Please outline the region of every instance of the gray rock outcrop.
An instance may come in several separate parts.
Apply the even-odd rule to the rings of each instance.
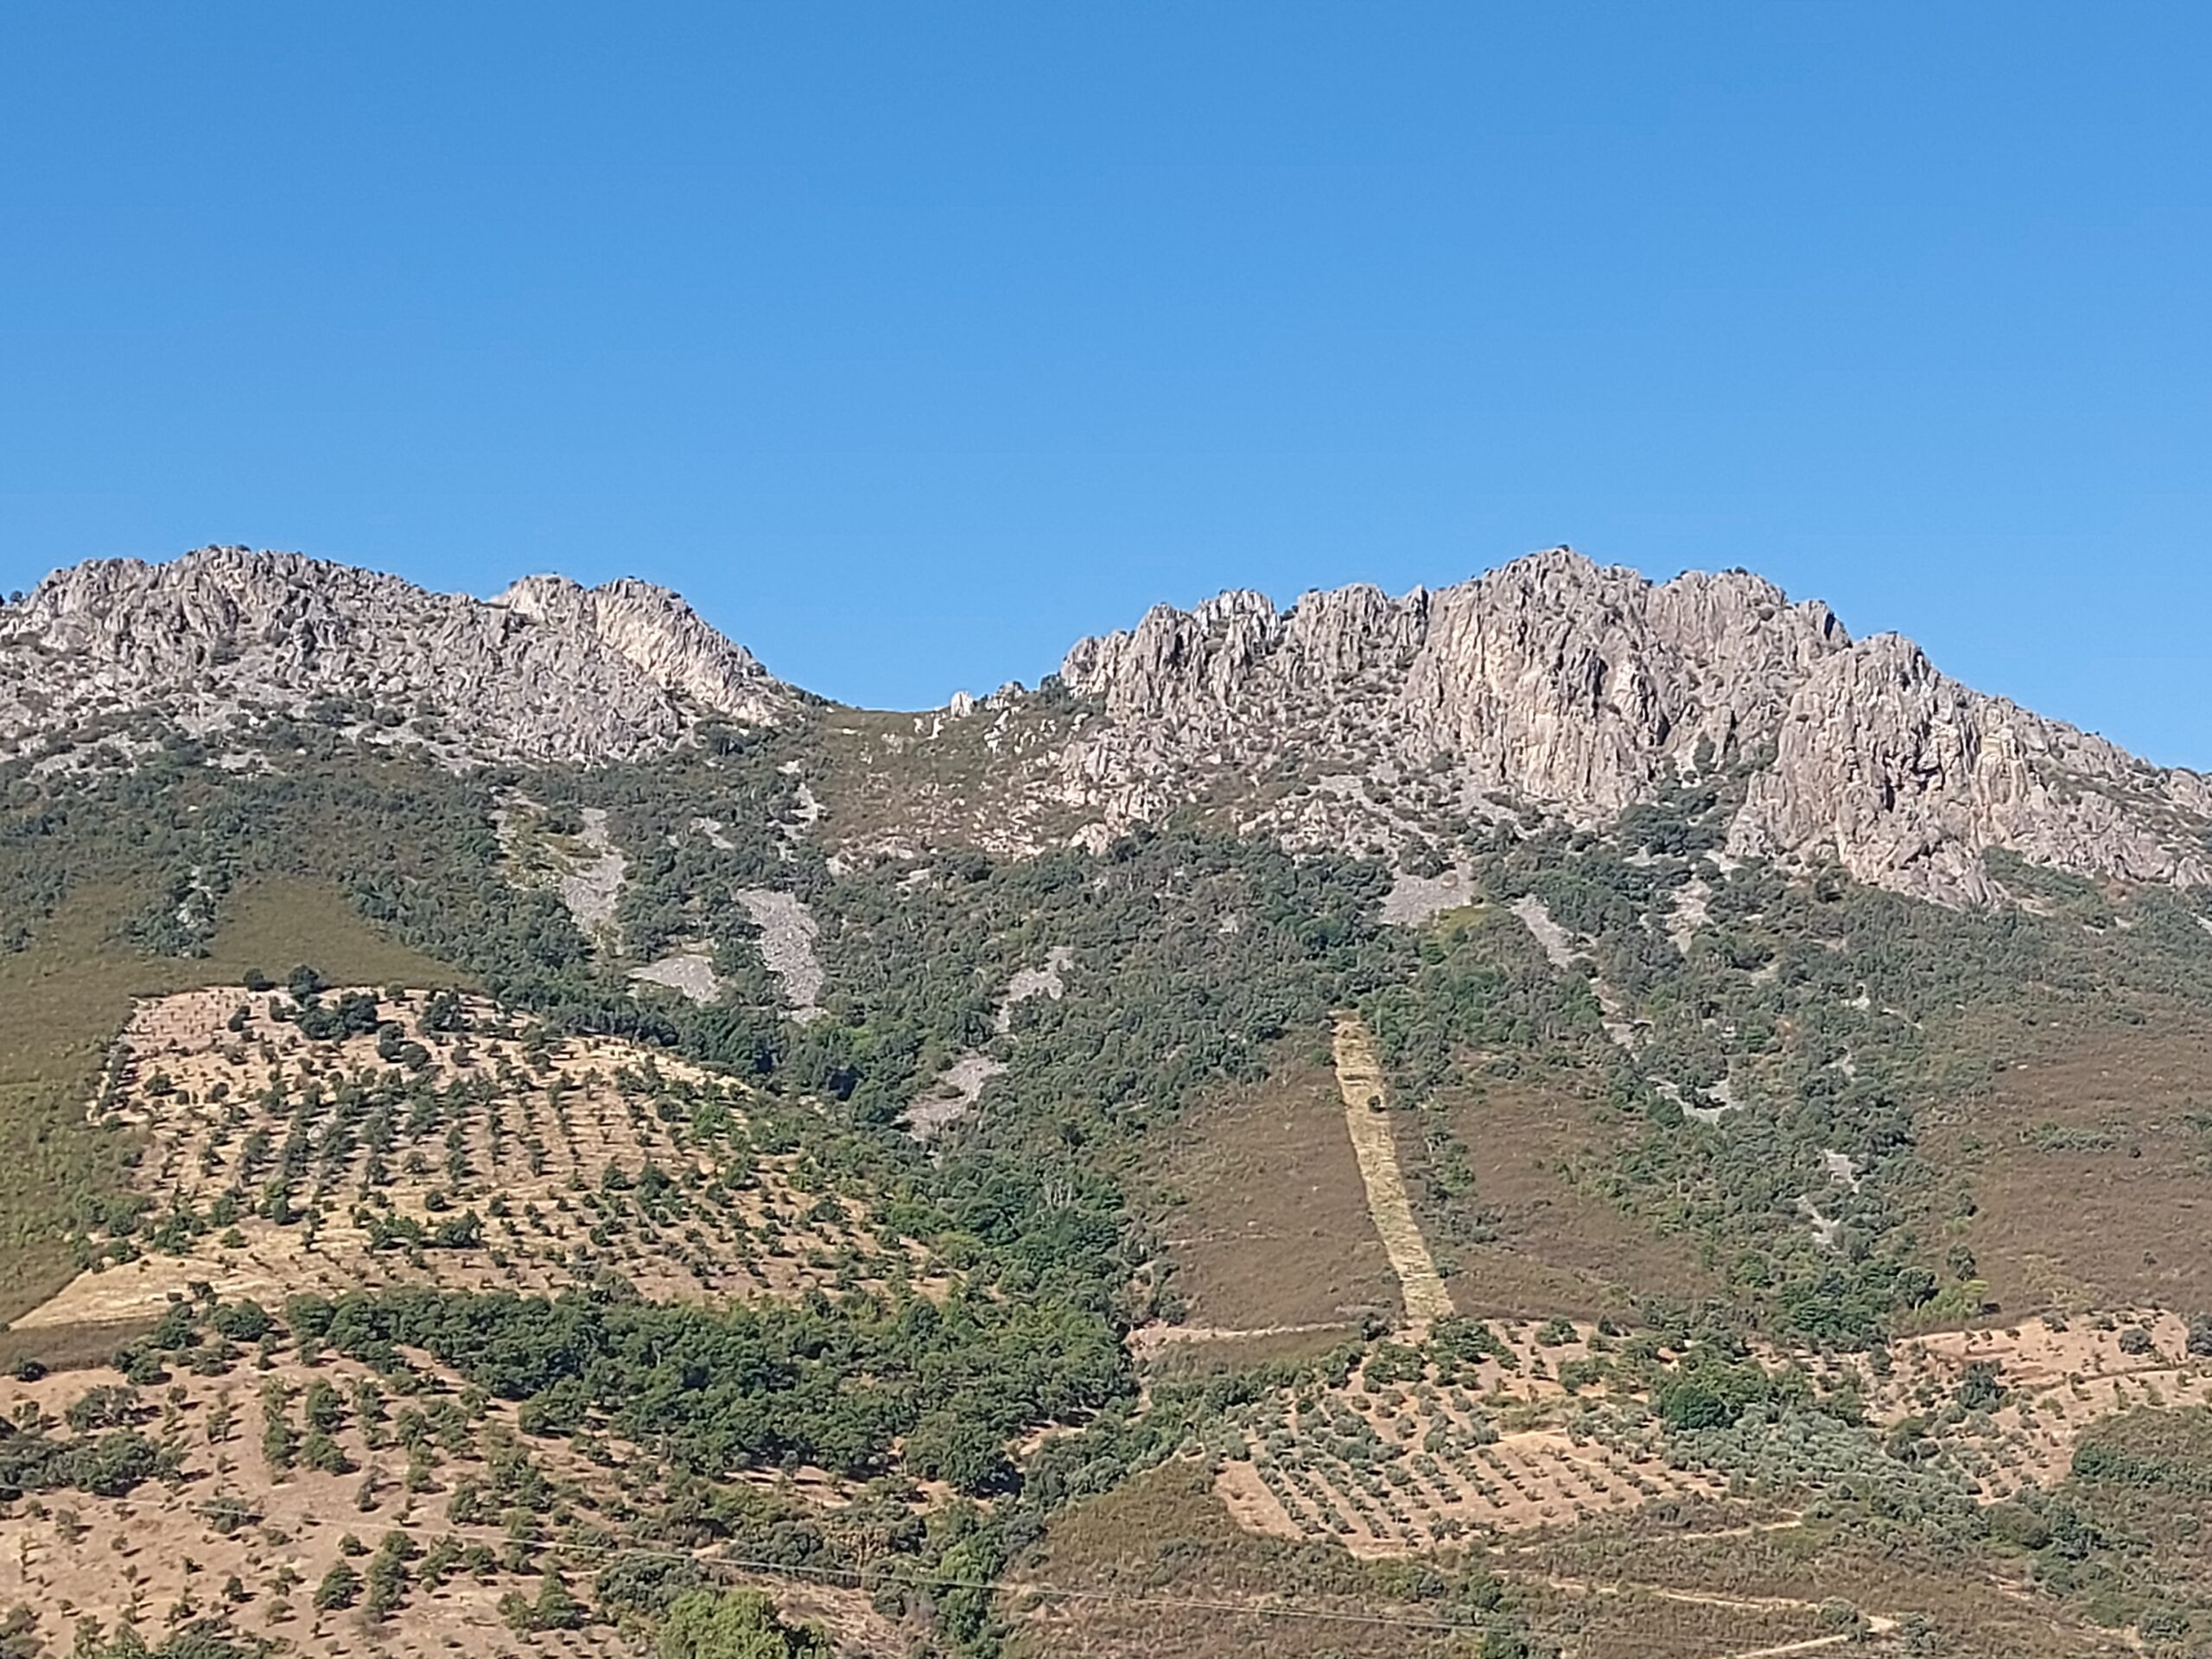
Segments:
[[[2197,773],[2154,767],[2105,741],[1951,681],[1902,638],[1852,639],[1831,612],[1740,570],[1654,582],[1560,548],[1451,587],[1392,597],[1369,585],[1308,594],[1286,611],[1256,592],[1226,592],[1188,611],[1157,607],[1135,629],[1077,643],[1052,690],[960,698],[868,751],[878,799],[865,814],[886,843],[970,839],[1015,852],[1069,833],[1088,844],[1197,803],[1249,830],[1398,857],[1406,872],[1448,870],[1469,823],[1541,817],[1597,826],[1680,779],[1740,775],[1744,800],[1728,834],[1729,854],[1837,865],[1856,879],[1953,904],[2002,897],[1986,856],[1994,849],[2083,875],[2196,885],[2212,878],[2212,787]],[[57,765],[85,734],[150,715],[204,734],[275,714],[315,714],[370,741],[420,743],[444,760],[584,763],[624,760],[680,744],[703,718],[795,725],[805,701],[665,589],[628,579],[588,589],[559,576],[530,576],[490,601],[430,593],[397,578],[294,555],[210,547],[164,564],[102,560],[59,572],[0,613],[0,757],[44,749]],[[126,729],[107,740],[125,760],[149,741]],[[804,973],[787,982],[801,1009],[813,1006]]]
[[[1774,739],[1773,763],[1752,777],[1730,842],[1738,854],[1815,853],[1832,857],[1856,879],[1954,902],[1984,902],[1998,895],[1981,855],[1999,848],[2034,862],[2085,874],[2193,885],[2212,879],[2205,839],[2212,795],[2201,774],[2154,767],[2101,739],[1971,690],[1940,674],[1916,645],[1895,635],[1880,635],[1820,664],[1795,693]]]
[[[560,577],[530,577],[493,601],[428,592],[399,578],[292,554],[215,546],[165,563],[99,560],[54,573],[17,605],[0,608],[0,750],[17,752],[85,717],[157,709],[194,731],[212,731],[261,715],[303,712],[329,698],[367,702],[385,714],[387,741],[439,741],[462,754],[542,761],[612,760],[670,747],[708,715],[753,724],[776,722],[794,706],[795,695],[667,590],[629,580],[588,590]]]
[[[2153,768],[2109,743],[1946,679],[1909,643],[1889,635],[1855,643],[1823,604],[1791,602],[1773,585],[1743,572],[1688,574],[1662,584],[1557,548],[1452,588],[1392,598],[1369,586],[1307,594],[1286,612],[1258,593],[1230,592],[1186,612],[1155,607],[1135,630],[1079,642],[1063,664],[1065,685],[1100,705],[1109,721],[1063,751],[1062,788],[1110,824],[1156,817],[1194,798],[1231,798],[1244,822],[1300,842],[1397,849],[1474,817],[1529,807],[1578,823],[1599,823],[1676,778],[1743,762],[1753,774],[1730,842],[1736,854],[1835,861],[1858,879],[1955,903],[1995,896],[1982,856],[1993,848],[2082,874],[2192,883],[2212,878],[2204,848],[2212,792],[2196,773]]]

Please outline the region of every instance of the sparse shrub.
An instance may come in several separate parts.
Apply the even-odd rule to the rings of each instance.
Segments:
[[[319,1584],[313,1599],[315,1607],[322,1611],[341,1610],[352,1606],[359,1597],[362,1586],[360,1574],[346,1560],[342,1559],[334,1564]]]

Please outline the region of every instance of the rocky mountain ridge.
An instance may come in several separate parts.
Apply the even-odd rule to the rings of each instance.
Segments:
[[[428,592],[400,578],[293,554],[210,546],[164,563],[101,559],[54,573],[20,601],[0,609],[0,751],[22,754],[85,721],[154,709],[201,734],[271,713],[301,714],[329,699],[373,705],[365,727],[384,741],[423,741],[467,757],[586,763],[623,759],[670,747],[706,715],[770,725],[789,716],[798,697],[668,590],[627,578],[589,589],[559,576],[529,576],[492,601]]]
[[[1158,607],[1134,630],[1078,642],[1061,670],[1068,690],[1102,706],[1109,723],[1069,744],[1062,765],[1069,793],[1112,820],[1149,818],[1229,778],[1242,779],[1246,821],[1293,840],[1398,847],[1465,818],[1511,817],[1528,807],[1584,825],[1601,823],[1674,779],[1694,780],[1734,765],[1749,770],[1746,798],[1728,834],[1731,855],[1834,861],[1855,879],[1948,902],[1984,902],[1999,895],[1984,855],[1997,849],[2077,874],[2194,885],[2212,877],[2212,790],[2197,773],[2154,768],[2108,742],[1948,679],[1910,642],[1890,634],[1854,641],[1824,604],[1796,602],[1748,572],[1691,573],[1659,583],[1560,547],[1450,588],[1391,598],[1366,585],[1309,594],[1285,611],[1255,592],[1226,593],[1187,612]]]
[[[1740,569],[1653,582],[1560,547],[1452,586],[1391,597],[1368,585],[1309,594],[1285,609],[1259,593],[1227,592],[1186,612],[1159,606],[1134,629],[1077,643],[1053,691],[958,700],[869,760],[880,776],[912,773],[924,840],[1006,834],[1052,815],[1094,839],[1194,804],[1293,844],[1372,849],[1408,867],[1448,861],[1469,824],[1551,819],[1595,826],[1680,783],[1734,778],[1741,786],[1726,855],[1838,865],[1858,880],[1953,904],[2002,898],[1986,857],[1997,849],[2079,874],[2193,885],[2212,880],[2212,785],[1949,680],[1901,637],[1852,638],[1833,613]],[[102,560],[58,572],[0,613],[0,753],[34,753],[109,720],[152,713],[201,734],[266,714],[320,712],[374,741],[424,743],[448,760],[596,763],[646,755],[683,741],[704,717],[786,728],[804,746],[809,702],[665,589],[630,579],[588,589],[559,576],[529,576],[491,601],[429,593],[399,578],[300,556],[220,547],[161,564]],[[966,743],[976,765],[949,786],[921,785],[936,751]]]

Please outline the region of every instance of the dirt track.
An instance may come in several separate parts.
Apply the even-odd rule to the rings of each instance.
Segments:
[[[1399,1166],[1387,1111],[1385,1085],[1366,1029],[1356,1016],[1342,1013],[1336,1018],[1333,1043],[1334,1062],[1349,1133],[1367,1193],[1370,1211],[1402,1287],[1407,1326],[1423,1332],[1434,1319],[1450,1317],[1455,1311],[1412,1211]]]

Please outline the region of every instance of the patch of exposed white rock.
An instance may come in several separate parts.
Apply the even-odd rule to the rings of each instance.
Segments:
[[[1383,896],[1379,911],[1380,920],[1388,925],[1417,926],[1473,902],[1478,894],[1471,873],[1461,869],[1449,869],[1430,876],[1395,870],[1391,889]]]
[[[1533,894],[1524,894],[1510,906],[1535,938],[1553,966],[1567,973],[1589,973],[1589,982],[1600,1007],[1602,1027],[1609,1039],[1624,1050],[1634,1048],[1637,1027],[1630,1012],[1615,988],[1592,970],[1591,942],[1574,935],[1555,920],[1541,899]]]
[[[588,806],[581,810],[582,827],[575,838],[580,850],[558,855],[558,889],[564,906],[586,936],[619,944],[618,907],[627,870],[627,859],[613,840],[606,809]]]
[[[702,1007],[720,1001],[722,982],[714,969],[712,953],[704,944],[683,945],[630,971],[631,979],[671,990]]]
[[[1065,946],[1054,946],[1049,951],[1042,966],[1017,969],[1012,976],[994,1014],[994,1029],[1002,1035],[1011,1031],[1014,1007],[1039,995],[1057,1002],[1065,995],[1065,972],[1073,965],[1073,950]]]
[[[918,1140],[927,1141],[974,1108],[987,1084],[1007,1070],[1006,1062],[980,1050],[970,1050],[954,1059],[909,1106],[904,1122]],[[1058,1001],[1066,994],[1065,973],[1074,965],[1073,951],[1068,947],[1057,946],[1049,950],[1043,965],[1014,970],[994,1011],[993,1029],[1001,1038],[1011,1033],[1014,1007],[1038,996]]]
[[[763,963],[778,982],[792,1019],[804,1024],[819,1017],[823,1012],[818,1000],[826,979],[815,950],[820,926],[803,899],[789,893],[765,888],[741,889],[735,896],[760,931],[759,946]]]
[[[581,931],[596,944],[611,950],[620,947],[617,913],[628,860],[613,841],[606,809],[582,808],[578,831],[572,838],[546,834],[540,818],[542,804],[519,794],[509,794],[493,811],[493,823],[512,881],[522,887],[550,887]]]

